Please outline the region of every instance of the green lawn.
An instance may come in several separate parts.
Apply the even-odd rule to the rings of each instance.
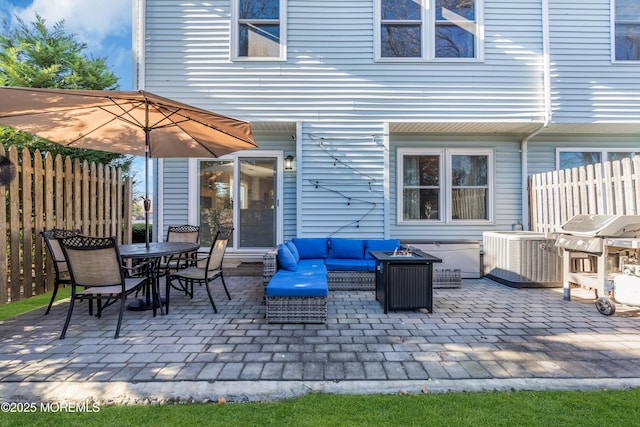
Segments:
[[[42,294],[22,300],[14,302],[8,304],[0,305],[0,321],[5,320],[11,317],[36,309],[42,308],[43,313],[51,298],[52,292],[47,292],[49,293]],[[56,296],[56,301],[66,298],[69,298],[71,294],[71,286],[68,287],[59,289],[59,290]]]
[[[99,406],[91,412],[43,411],[40,402],[19,402],[34,404],[30,408],[32,412],[10,412],[21,408],[16,401],[10,406],[0,398],[0,426],[49,426],[53,425],[76,426],[199,426],[204,425],[227,426],[348,426],[572,426],[627,426],[640,425],[640,388],[631,390],[515,392],[459,393],[407,395],[359,395],[313,394],[298,398],[262,403],[229,403],[117,406]],[[0,306],[0,320],[38,308],[44,310],[51,294],[44,294],[30,299]],[[60,291],[58,299],[69,297],[70,289],[66,288]]]
[[[91,426],[272,426],[276,427],[333,426],[530,426],[631,426],[639,424],[640,391],[635,389],[623,391],[462,393],[407,395],[355,395],[311,394],[304,397],[269,403],[189,404],[99,407],[98,412],[84,413],[43,412],[29,413],[4,413],[0,419],[0,426],[46,426],[57,425],[86,427]]]

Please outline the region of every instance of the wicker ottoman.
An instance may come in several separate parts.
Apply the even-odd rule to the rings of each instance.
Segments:
[[[273,276],[266,288],[266,318],[268,323],[327,323],[327,307],[328,287],[326,274],[308,274],[285,271],[280,271]]]

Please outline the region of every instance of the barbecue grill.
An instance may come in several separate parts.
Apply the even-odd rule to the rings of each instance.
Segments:
[[[596,306],[601,313],[609,315],[615,311],[614,281],[616,277],[624,273],[633,276],[640,272],[640,267],[637,263],[640,253],[640,215],[576,215],[559,228],[555,244],[560,250],[563,256],[563,272],[564,300],[571,300],[571,284],[594,290],[596,299]],[[625,304],[640,306],[640,296],[637,302],[626,299]],[[619,280],[619,282],[629,283],[629,280]]]

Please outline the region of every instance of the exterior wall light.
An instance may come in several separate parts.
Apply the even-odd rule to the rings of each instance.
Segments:
[[[289,155],[285,157],[284,162],[284,169],[287,171],[293,171],[294,169],[294,164],[293,166],[294,158],[292,155]]]

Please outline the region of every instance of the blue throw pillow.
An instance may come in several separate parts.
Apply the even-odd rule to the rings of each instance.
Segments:
[[[367,240],[365,244],[365,259],[375,259],[371,256],[370,251],[393,251],[401,248],[401,244],[399,239],[388,239],[386,240]]]
[[[327,243],[328,239],[326,238],[293,238],[292,240],[295,245],[296,246],[301,259],[323,259],[327,257],[328,247]]]
[[[363,259],[364,255],[364,240],[358,239],[336,238],[329,238],[329,247],[328,258],[335,259]]]
[[[300,256],[298,252],[297,248],[294,243],[290,241],[285,243],[287,247],[288,248],[295,259],[296,263],[298,263],[300,259]]]
[[[285,244],[281,244],[278,249],[277,257],[279,265],[284,269],[290,271],[297,271],[297,263],[293,255],[289,249]]]

